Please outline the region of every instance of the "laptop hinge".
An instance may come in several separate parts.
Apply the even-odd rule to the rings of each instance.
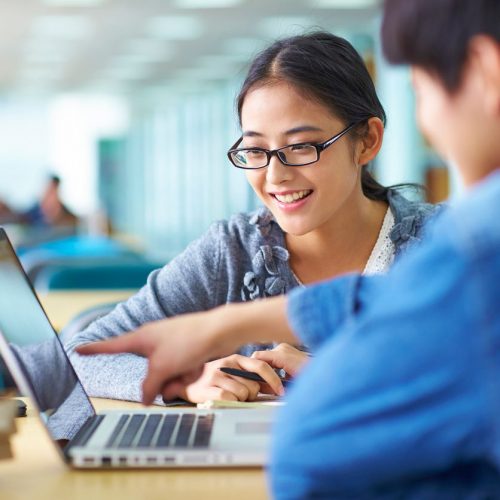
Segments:
[[[69,453],[70,449],[76,446],[85,446],[85,445],[103,420],[105,415],[94,415],[91,417],[89,417],[79,430],[73,439],[68,443],[64,449],[64,455],[69,459]]]

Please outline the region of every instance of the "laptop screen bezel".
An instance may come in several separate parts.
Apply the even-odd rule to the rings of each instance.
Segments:
[[[33,285],[23,267],[12,245],[4,228],[0,226],[0,242],[6,242],[14,262],[17,266],[23,278],[33,294],[43,314],[59,344],[68,364],[72,371],[76,380],[80,385],[83,393],[93,413],[88,419],[84,421],[76,435],[88,422],[96,416],[96,411],[77,374],[58,335],[46,313]],[[19,390],[28,397],[36,407],[36,411],[41,415],[41,408],[36,393],[13,351],[9,345],[6,336],[0,328],[0,353],[4,359],[5,363],[17,385]],[[43,427],[59,453],[66,462],[70,461],[67,451],[71,444],[71,440],[63,447],[59,446],[45,424],[42,417]]]

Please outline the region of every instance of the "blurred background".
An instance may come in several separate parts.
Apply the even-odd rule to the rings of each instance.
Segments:
[[[210,222],[259,205],[242,173],[231,167],[224,153],[238,136],[234,100],[251,58],[274,39],[319,27],[348,38],[367,61],[389,118],[384,146],[375,166],[376,177],[383,183],[414,182],[426,184],[430,201],[443,200],[459,188],[416,129],[414,103],[408,69],[388,67],[381,55],[379,40],[380,9],[378,0],[0,0],[0,216],[38,289],[57,287],[53,266],[67,266],[68,260],[80,274],[60,281],[59,286],[76,281],[79,287],[98,288],[106,286],[91,278],[91,267],[102,279],[106,263],[114,262],[115,274],[107,277],[113,288],[138,286],[152,266],[169,260],[209,227]],[[40,210],[48,210],[53,218],[51,225],[40,221]],[[136,281],[126,281],[136,265]]]

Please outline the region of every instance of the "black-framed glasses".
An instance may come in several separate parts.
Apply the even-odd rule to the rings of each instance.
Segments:
[[[284,166],[303,166],[315,163],[319,160],[321,152],[333,144],[350,131],[358,123],[352,123],[334,136],[327,140],[321,143],[317,143],[307,142],[289,145],[284,147],[273,150],[269,150],[257,147],[243,148],[236,148],[244,138],[240,137],[227,153],[229,159],[235,167],[248,170],[266,168],[269,164],[274,154]]]

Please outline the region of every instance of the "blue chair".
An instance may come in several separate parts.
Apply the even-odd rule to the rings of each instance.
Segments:
[[[67,261],[56,261],[45,265],[36,275],[33,280],[34,287],[39,291],[82,289],[102,290],[109,289],[137,289],[145,285],[148,275],[163,265],[139,259],[127,260],[110,260],[99,261],[94,259],[90,260],[71,260]]]
[[[67,237],[52,239],[49,241],[41,242],[35,245],[25,246],[20,245],[16,249],[19,255],[24,258],[36,253],[41,252],[45,254],[60,257],[67,257],[112,256],[138,254],[126,246],[111,238],[104,236],[73,235]]]
[[[36,275],[47,265],[56,263],[75,262],[80,259],[93,260],[100,262],[105,260],[112,262],[116,259],[122,259],[144,261],[142,255],[119,242],[107,237],[83,236],[72,236],[70,237],[44,242],[33,247],[23,249],[19,247],[17,250],[24,269],[31,281],[35,281]]]
[[[82,331],[94,321],[106,315],[114,309],[117,303],[105,303],[103,304],[99,304],[86,309],[79,313],[70,320],[59,333],[59,337],[62,343],[65,344],[76,334]]]

